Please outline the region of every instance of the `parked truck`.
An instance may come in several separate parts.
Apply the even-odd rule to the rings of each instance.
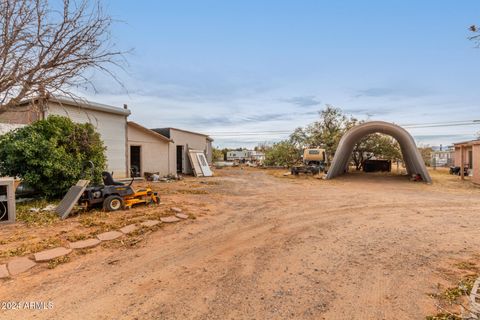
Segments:
[[[306,173],[317,174],[325,170],[326,162],[326,157],[325,150],[318,147],[313,148],[305,148],[303,151],[302,164],[297,166],[293,166],[291,169],[291,175],[297,175],[300,173]]]

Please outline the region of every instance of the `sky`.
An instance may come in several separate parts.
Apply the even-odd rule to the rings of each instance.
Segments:
[[[407,128],[419,145],[447,145],[453,142],[473,139],[480,130],[480,51],[469,38],[468,26],[480,23],[480,1],[423,1],[401,0],[384,1],[258,0],[150,1],[104,0],[106,10],[116,21],[112,28],[112,38],[117,48],[130,51],[125,57],[128,64],[124,70],[117,73],[125,87],[118,86],[112,79],[100,74],[94,76],[96,91],[90,89],[81,93],[92,101],[118,106],[127,105],[133,111],[129,119],[150,128],[175,127],[211,134],[217,147],[251,147],[263,142],[274,142],[284,138],[297,127],[306,125],[318,119],[318,112],[328,104],[338,107],[348,114],[364,120],[384,120],[402,125],[471,120],[479,120],[479,124],[450,127]]]

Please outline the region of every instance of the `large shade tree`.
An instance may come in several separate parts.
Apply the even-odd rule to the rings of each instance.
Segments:
[[[275,143],[269,148],[266,151],[264,164],[268,166],[291,166],[297,163],[300,159],[300,154],[298,149],[288,140],[282,140],[282,141]]]
[[[300,127],[294,130],[289,139],[290,144],[294,146],[299,150],[306,147],[320,147],[325,148],[327,155],[327,163],[333,158],[341,138],[348,130],[354,126],[363,123],[352,116],[346,115],[341,109],[328,104],[323,110],[319,112],[319,119],[304,128]],[[399,160],[401,156],[400,146],[396,140],[388,136],[380,134],[372,134],[364,137],[355,144],[352,156],[352,160],[358,171],[362,168],[364,160],[374,157],[390,160]]]
[[[323,110],[319,111],[319,119],[303,128],[298,128],[289,136],[289,141],[299,149],[306,147],[322,147],[325,149],[327,156],[327,161],[334,157],[333,156],[340,140],[342,136],[357,120],[353,117],[349,117],[339,108],[327,104]]]
[[[122,52],[117,50],[111,41],[110,28],[112,20],[104,11],[99,1],[77,0],[61,0],[57,1],[39,0],[0,0],[0,113],[10,110],[16,106],[20,101],[33,96],[47,96],[55,93],[70,94],[72,86],[92,84],[86,70],[100,70],[117,79],[113,71],[115,66],[123,67]]]

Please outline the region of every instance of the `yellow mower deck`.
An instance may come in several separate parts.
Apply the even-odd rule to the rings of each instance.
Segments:
[[[160,198],[156,195],[154,193],[151,189],[152,188],[145,188],[147,189],[142,189],[137,191],[132,195],[123,197],[124,201],[124,207],[125,209],[129,209],[133,206],[139,204],[147,204],[154,203],[158,205],[160,202]]]

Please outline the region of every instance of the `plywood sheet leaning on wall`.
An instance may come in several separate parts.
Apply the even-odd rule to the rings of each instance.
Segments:
[[[189,159],[191,164],[194,175],[198,177],[207,176],[205,177],[212,176],[214,175],[208,165],[204,152],[200,150],[196,150],[190,149],[188,152]]]
[[[195,176],[199,177],[203,176],[203,172],[202,171],[196,155],[199,151],[197,150],[188,150],[188,156],[191,164],[192,170]]]
[[[62,220],[67,218],[70,213],[74,207],[77,203],[83,193],[90,182],[89,180],[79,180],[76,185],[71,187],[65,196],[61,201],[55,210],[55,211],[59,216]]]

